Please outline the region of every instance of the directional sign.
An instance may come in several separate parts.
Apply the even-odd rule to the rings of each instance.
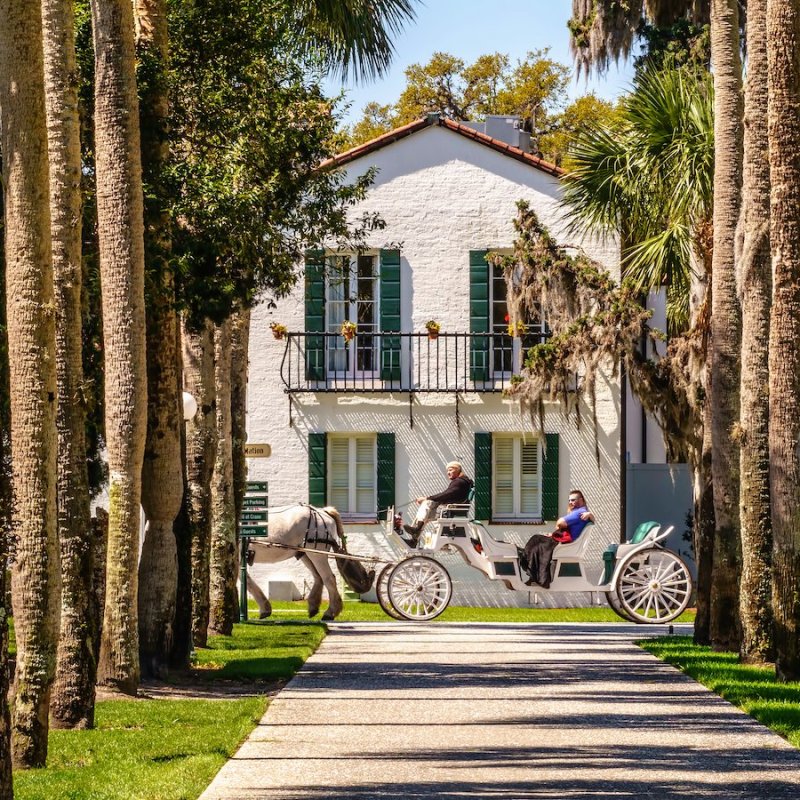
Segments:
[[[247,458],[265,458],[271,456],[271,445],[264,443],[259,444],[253,443],[246,443],[244,446],[244,456]]]
[[[263,524],[259,525],[244,525],[240,526],[240,533],[242,537],[256,537],[260,536],[267,537],[269,534],[268,526]]]
[[[268,513],[265,509],[264,511],[250,511],[242,512],[240,519],[243,524],[251,522],[266,522],[268,519]]]
[[[266,493],[268,490],[268,483],[265,481],[248,481],[246,484],[246,494]]]
[[[267,507],[267,499],[266,495],[260,496],[247,496],[243,497],[242,506],[245,509],[261,509]]]

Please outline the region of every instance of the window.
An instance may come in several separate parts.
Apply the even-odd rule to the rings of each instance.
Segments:
[[[379,327],[378,304],[379,282],[377,266],[377,256],[368,254],[327,256],[326,261],[325,330],[336,335],[327,337],[326,367],[328,372],[343,375],[361,375],[374,373],[378,368],[378,337]],[[346,320],[356,323],[356,336],[347,342],[340,334],[342,323]]]
[[[375,519],[377,505],[376,488],[376,438],[374,434],[347,435],[333,434],[329,435],[327,472],[328,478],[327,497],[329,503],[351,519]]]
[[[525,320],[526,332],[518,337],[513,337],[508,333],[509,319],[507,286],[502,265],[492,265],[490,275],[490,311],[492,339],[491,365],[493,376],[498,377],[520,372],[525,352],[540,341],[540,334],[546,331],[546,327],[539,314]]]
[[[494,518],[501,521],[518,519],[537,520],[542,519],[542,456],[540,442],[537,437],[524,437],[512,434],[494,434],[492,451],[493,455],[493,500],[492,509]]]

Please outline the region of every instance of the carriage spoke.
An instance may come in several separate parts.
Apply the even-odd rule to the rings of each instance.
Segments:
[[[623,610],[636,621],[653,623],[670,621],[679,615],[688,604],[691,595],[692,581],[688,569],[680,557],[670,551],[659,548],[650,548],[642,552],[636,553],[620,572],[616,588],[616,594]]]
[[[387,593],[391,603],[404,618],[415,620],[428,620],[434,618],[444,611],[449,603],[452,591],[452,586],[449,576],[443,566],[433,559],[426,556],[418,556],[399,563],[394,569],[388,579]]]

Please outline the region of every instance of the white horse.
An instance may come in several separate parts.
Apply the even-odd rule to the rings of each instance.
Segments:
[[[294,557],[299,558],[312,574],[313,584],[307,600],[309,617],[314,617],[319,611],[323,586],[328,590],[329,606],[322,619],[326,621],[332,620],[340,614],[343,606],[336,579],[329,563],[329,554],[346,552],[344,544],[344,532],[339,512],[333,507],[318,508],[302,504],[297,504],[269,510],[269,535],[266,540],[252,539],[248,543],[253,556],[248,558],[248,564],[272,564]],[[362,593],[370,588],[374,579],[374,570],[367,572],[359,562],[337,558],[337,564],[341,573],[351,587]],[[260,619],[271,615],[273,607],[248,572],[247,579],[247,589],[259,605]],[[321,552],[301,552],[294,549],[300,547]],[[284,546],[269,546],[268,542]]]

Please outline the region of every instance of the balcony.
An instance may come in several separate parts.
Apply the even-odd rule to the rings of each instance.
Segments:
[[[426,333],[359,333],[347,343],[340,333],[293,332],[286,335],[286,344],[281,366],[281,378],[287,393],[389,393],[393,392],[469,393],[501,392],[509,385],[512,374],[519,373],[525,350],[548,339],[548,334],[536,332],[513,338],[504,332],[484,333],[441,333],[434,339]]]

